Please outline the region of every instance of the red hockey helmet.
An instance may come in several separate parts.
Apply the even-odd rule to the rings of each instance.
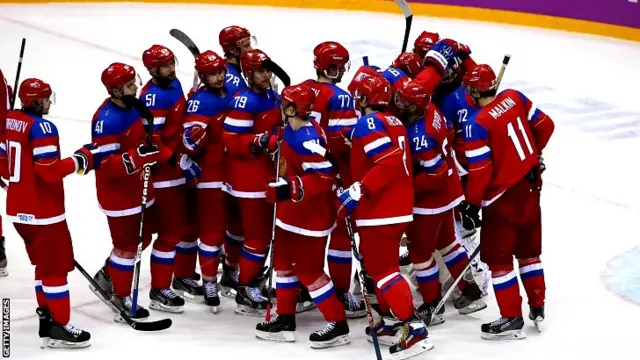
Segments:
[[[347,49],[339,43],[332,41],[328,41],[319,44],[315,47],[313,52],[314,56],[314,68],[319,71],[324,72],[328,71],[330,68],[334,67],[340,70],[348,71],[350,64],[349,53]]]
[[[48,99],[53,95],[52,89],[49,84],[41,80],[33,78],[29,78],[24,80],[20,85],[18,95],[21,102],[23,108],[30,107],[36,102],[41,100]]]
[[[488,65],[484,64],[480,64],[475,67],[469,72],[467,72],[463,78],[463,82],[470,94],[474,97],[480,97],[480,94],[497,88],[496,76],[492,68]]]
[[[258,49],[254,49],[246,52],[242,55],[241,60],[241,69],[244,75],[248,79],[250,79],[250,73],[258,69],[262,68],[262,63],[266,60],[271,59],[264,52]]]
[[[225,68],[227,64],[225,60],[213,51],[208,50],[200,54],[195,57],[195,69],[200,73],[206,73],[204,74],[212,73]]]
[[[386,106],[389,104],[391,97],[391,85],[385,78],[380,75],[375,76],[371,76],[364,79],[359,83],[356,89],[356,99],[366,95],[367,103],[370,106]]]
[[[413,103],[418,109],[426,109],[429,104],[431,100],[431,96],[424,86],[418,83],[412,81],[407,83],[401,88],[397,90],[395,98],[395,103],[398,108],[403,109],[409,109]]]
[[[307,86],[303,84],[289,86],[284,88],[281,93],[281,106],[284,111],[291,106],[295,107],[298,116],[305,118],[309,116],[313,108],[313,104],[315,100],[315,92]]]
[[[369,66],[361,66],[357,71],[353,78],[348,86],[348,90],[352,96],[356,96],[355,95],[357,88],[362,81],[367,78],[371,76],[378,76],[381,74],[376,70]]]
[[[242,42],[246,40],[251,40],[251,33],[245,28],[238,26],[232,25],[234,26],[229,26],[222,29],[219,35],[219,42],[225,54],[233,51],[237,47],[239,47]]]
[[[411,78],[415,78],[421,70],[422,66],[422,59],[415,53],[406,52],[400,54],[394,61],[392,64],[392,67],[403,70]]]
[[[163,66],[175,63],[175,56],[173,52],[165,46],[159,45],[154,45],[145,51],[142,56],[143,63],[146,68],[150,69],[155,68],[159,68]]]
[[[101,77],[102,82],[107,89],[107,91],[111,94],[112,89],[118,87],[125,85],[131,81],[136,79],[136,71],[132,66],[121,63],[112,63],[109,67],[104,70]]]
[[[414,43],[414,47],[413,52],[423,58],[430,49],[434,45],[441,39],[438,33],[434,33],[423,31],[416,39]]]

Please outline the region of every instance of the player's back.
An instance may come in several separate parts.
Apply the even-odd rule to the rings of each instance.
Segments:
[[[407,222],[411,221],[414,201],[411,154],[407,148],[408,136],[405,126],[394,116],[381,112],[376,112],[364,116],[359,119],[352,135],[351,166],[351,174],[353,181],[363,181],[366,175],[371,180],[381,187],[379,191],[372,191],[360,205],[355,210],[356,225],[361,226],[371,226]],[[376,165],[380,165],[392,159],[392,166],[383,166],[375,174],[369,172]]]
[[[507,89],[498,94],[492,102],[481,109],[471,118],[465,129],[466,155],[470,164],[470,169],[479,167],[490,158],[492,164],[493,172],[488,197],[490,199],[500,194],[510,186],[522,180],[529,171],[539,163],[539,151],[536,147],[529,120],[529,110],[527,109],[526,98],[519,92],[511,89]]]
[[[278,224],[281,228],[289,225],[290,231],[309,234],[308,231],[316,232],[316,236],[322,232],[322,236],[328,236],[335,222],[335,192],[331,191],[336,175],[336,170],[324,155],[327,151],[327,141],[323,131],[317,123],[311,122],[294,131],[289,124],[285,125],[283,140],[281,144],[282,153],[280,168],[283,176],[297,176],[302,178],[308,175],[316,175],[313,179],[306,179],[308,189],[321,187],[324,191],[315,195],[311,193],[305,195],[301,201],[297,202],[290,201],[279,203],[277,210],[278,221],[287,225]]]
[[[7,213],[12,222],[39,225],[51,224],[64,220],[64,190],[62,181],[47,181],[40,175],[37,167],[47,165],[36,165],[36,162],[50,163],[60,159],[58,132],[56,126],[51,122],[39,116],[28,114],[21,111],[12,111],[7,114],[6,133],[6,141],[8,160],[9,185],[7,196]]]
[[[227,70],[225,77],[225,86],[233,97],[239,90],[246,89],[247,85],[241,74],[240,67],[234,64],[228,63],[226,68]]]
[[[324,83],[309,79],[302,84],[311,88],[316,95],[311,116],[315,122],[319,124],[326,133],[329,138],[336,133],[340,133],[346,128],[355,126],[357,119],[354,108],[355,104],[351,95],[346,91],[334,84]]]
[[[390,67],[381,72],[381,75],[391,84],[393,89],[392,92],[393,94],[398,89],[402,88],[407,82],[411,80],[407,74],[401,69]]]

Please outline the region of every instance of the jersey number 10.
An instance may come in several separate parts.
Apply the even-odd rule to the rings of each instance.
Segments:
[[[10,183],[16,183],[20,181],[21,165],[21,143],[12,141],[7,141],[8,169],[9,167],[9,179],[8,179]]]
[[[519,156],[521,161],[525,160],[526,157],[522,146],[520,140],[517,135],[516,130],[511,122],[507,124],[507,133],[511,140]],[[517,119],[518,127],[527,148],[529,155],[533,154],[533,150],[529,139],[525,130],[522,122],[519,116]]]

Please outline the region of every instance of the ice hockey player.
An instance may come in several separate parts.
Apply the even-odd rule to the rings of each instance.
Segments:
[[[187,261],[178,263],[181,267],[174,266],[177,248],[185,240],[196,239],[195,224],[191,226],[189,211],[193,205],[188,203],[188,183],[195,178],[199,170],[186,154],[177,154],[178,147],[181,143],[182,123],[185,101],[182,87],[175,74],[175,56],[171,50],[161,45],[154,45],[143,52],[142,60],[152,78],[141,90],[140,96],[154,116],[154,140],[163,144],[181,159],[175,159],[173,164],[166,163],[156,165],[153,174],[153,185],[155,192],[158,238],[154,241],[151,256],[151,274],[150,307],[157,310],[177,313],[184,311],[184,299],[176,294],[171,287],[174,272],[173,286],[181,293],[187,293],[191,295],[203,295],[202,287],[192,278],[194,265]],[[146,126],[146,118],[142,122]]]
[[[256,336],[264,340],[294,342],[296,302],[301,284],[307,287],[318,308],[329,323],[309,336],[312,348],[328,348],[350,343],[349,330],[343,305],[338,298],[331,278],[324,272],[325,250],[328,237],[336,226],[335,201],[335,183],[337,171],[328,159],[327,138],[321,127],[310,117],[315,99],[314,90],[303,84],[284,88],[281,94],[283,112],[285,120],[284,132],[280,146],[280,177],[272,180],[265,186],[267,201],[277,203],[277,212],[274,263],[276,274],[277,318],[256,325]]]
[[[413,54],[414,53],[419,56],[420,59],[425,59],[426,55],[433,45],[440,41],[440,37],[438,33],[434,33],[426,31],[423,31],[416,39],[414,42]]]
[[[456,240],[454,214],[453,209],[463,201],[464,197],[460,178],[455,163],[451,142],[454,135],[454,129],[434,104],[430,102],[430,97],[419,84],[408,84],[397,92],[396,100],[397,107],[402,110],[409,137],[408,142],[414,163],[414,181],[415,203],[413,208],[414,220],[409,226],[407,234],[408,240],[409,257],[413,265],[419,289],[425,303],[418,308],[418,314],[421,318],[430,319],[429,325],[436,325],[443,322],[444,306],[438,314],[433,313],[441,299],[439,269],[432,255],[438,248],[452,277],[457,278],[462,272],[469,258],[465,250]],[[463,295],[453,304],[461,313],[468,314],[486,308],[486,304],[481,301],[482,293],[475,282],[459,281],[458,286]]]
[[[381,72],[382,76],[389,81],[393,88],[394,92],[401,88],[409,81],[417,76],[422,67],[422,59],[413,53],[407,52],[400,54],[393,62],[391,66]]]
[[[219,43],[222,48],[227,65],[226,82],[226,87],[232,96],[239,90],[248,87],[242,76],[240,60],[243,54],[248,51],[252,50],[252,37],[250,32],[245,28],[234,25],[223,28],[219,35]]]
[[[184,118],[184,128],[183,143],[186,150],[200,166],[202,171],[197,184],[197,210],[199,245],[199,258],[203,281],[205,302],[215,314],[220,303],[217,284],[217,272],[220,259],[219,253],[224,241],[227,228],[227,196],[223,191],[226,171],[225,158],[225,147],[222,139],[225,116],[232,95],[229,90],[229,83],[225,82],[226,68],[224,59],[214,52],[209,50],[197,56],[195,60],[195,69],[202,85],[196,92],[189,97]],[[236,262],[229,264],[233,259],[226,257],[222,282],[232,282],[231,286],[236,287],[234,277]],[[224,280],[225,276],[230,279]]]
[[[96,170],[96,183],[99,206],[107,218],[113,246],[111,254],[104,267],[93,277],[103,290],[112,296],[112,302],[131,313],[132,303],[131,292],[140,221],[143,174],[142,169],[147,165],[167,163],[173,152],[161,144],[146,144],[147,136],[140,116],[127,100],[127,96],[135,96],[138,88],[139,80],[133,67],[122,63],[113,63],[103,71],[101,79],[110,97],[105,100],[95,114],[92,123],[92,140],[99,146],[102,162]],[[145,248],[149,245],[156,225],[156,211],[153,186],[149,186],[144,221],[143,244]],[[138,305],[134,311],[133,319],[143,319],[149,316],[148,310]],[[118,314],[114,320],[124,322]]]
[[[3,176],[9,180],[6,204],[8,221],[12,221],[17,232],[24,241],[29,259],[35,267],[35,288],[38,307],[36,311],[40,319],[39,335],[42,340],[42,347],[65,348],[82,348],[90,345],[91,334],[70,324],[70,297],[67,276],[75,268],[72,242],[65,216],[63,177],[75,173],[82,175],[87,174],[96,164],[94,155],[97,151],[95,145],[89,144],[78,150],[71,157],[61,158],[58,131],[54,124],[41,116],[48,114],[52,101],[53,92],[50,85],[38,79],[29,78],[23,81],[18,92],[23,109],[8,113],[6,131],[6,151],[1,147],[0,152],[9,159],[2,169]]]
[[[358,85],[356,100],[363,114],[351,134],[351,170],[354,183],[339,194],[339,217],[349,216],[353,212],[360,239],[360,252],[367,271],[376,283],[376,293],[381,311],[386,315],[374,330],[381,334],[380,341],[391,345],[390,353],[402,359],[434,348],[427,338],[428,333],[423,322],[416,317],[411,290],[407,282],[400,273],[398,262],[398,252],[401,238],[413,218],[412,213],[414,201],[411,155],[407,146],[408,135],[404,125],[395,117],[383,112],[390,102],[391,86],[387,80],[380,76],[366,78]],[[395,339],[389,340],[387,328],[395,335]]]
[[[345,140],[344,134],[354,127],[357,121],[353,99],[349,93],[337,86],[341,81],[344,75],[349,69],[350,63],[348,50],[338,42],[328,41],[318,44],[314,49],[314,60],[313,64],[316,72],[317,80],[305,80],[304,84],[312,89],[316,95],[311,115],[314,121],[320,125],[327,135],[329,149],[337,162],[339,175],[342,182],[346,184],[351,184],[349,163],[350,149]],[[349,318],[360,318],[366,316],[366,311],[364,302],[354,296],[349,292],[352,278],[352,255],[350,239],[344,221],[339,221],[336,228],[331,235],[327,257],[329,273],[334,282],[338,296],[343,303]]]
[[[481,109],[469,119],[465,129],[465,147],[469,165],[469,177],[465,195],[467,201],[460,207],[470,218],[477,218],[482,206],[482,245],[481,258],[491,269],[493,287],[501,316],[498,320],[481,325],[482,337],[486,339],[524,339],[520,292],[516,273],[513,268],[513,255],[518,260],[520,277],[527,295],[530,309],[529,316],[539,330],[544,317],[545,285],[543,270],[540,259],[541,249],[541,210],[540,206],[541,172],[541,153],[547,144],[554,130],[554,122],[543,112],[536,108],[528,98],[517,90],[508,89],[497,94],[496,76],[489,65],[480,65],[465,76],[464,83],[476,103]]]
[[[238,91],[229,103],[229,111],[224,123],[224,143],[228,153],[227,192],[237,199],[240,211],[244,240],[239,262],[240,269],[238,290],[236,295],[237,313],[242,314],[263,316],[268,302],[261,292],[259,275],[264,264],[271,237],[273,214],[273,205],[265,200],[264,184],[274,177],[275,171],[272,155],[277,149],[278,136],[275,131],[282,123],[280,111],[278,106],[279,96],[270,89],[271,72],[263,67],[263,62],[269,58],[263,51],[255,49],[244,53],[241,59],[241,68],[248,83],[248,88]]]
[[[6,147],[4,135],[7,111],[9,110],[10,104],[10,94],[9,87],[6,80],[3,75],[1,68],[0,71],[0,148],[5,147],[5,153],[6,151]],[[7,260],[5,246],[5,240],[2,229],[1,220],[0,221],[0,277],[8,276],[7,265],[8,265]],[[1,154],[0,150],[0,164],[6,164],[6,154]]]

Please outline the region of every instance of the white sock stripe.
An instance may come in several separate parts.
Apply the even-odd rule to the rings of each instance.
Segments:
[[[311,297],[315,299],[330,291],[333,287],[333,283],[334,282],[330,281],[328,283],[321,287],[315,290],[311,291],[309,291]]]
[[[330,249],[327,251],[327,255],[330,256],[344,258],[351,258],[352,256],[352,252],[350,251],[343,251]]]
[[[66,285],[54,286],[42,286],[43,290],[43,292],[50,294],[61,293],[69,291],[69,287],[68,284],[64,284]]]
[[[520,274],[524,274],[530,272],[540,270],[544,269],[543,268],[541,263],[535,263],[533,264],[527,265],[519,268],[519,272]]]
[[[455,241],[453,242],[447,246],[441,249],[439,249],[440,254],[446,254],[450,252],[458,243],[459,242]]]
[[[505,275],[498,277],[493,277],[492,280],[493,285],[499,285],[507,282],[515,278],[516,278],[517,275],[516,275],[515,271],[511,271]]]
[[[166,252],[164,251],[160,251],[156,249],[152,249],[152,256],[154,256],[158,258],[163,258],[170,259],[175,257],[175,251]]]
[[[243,236],[231,234],[228,230],[225,235],[231,239],[238,241],[244,241],[245,239],[245,237]]]
[[[387,276],[382,279],[377,283],[377,287],[380,289],[382,289],[384,285],[392,279],[401,274],[399,272],[395,272]]]
[[[456,257],[463,253],[466,253],[465,249],[462,247],[460,247],[456,250],[455,250],[443,257],[443,259],[445,263],[450,261],[452,260]]]
[[[432,256],[428,261],[421,263],[414,263],[413,266],[415,270],[424,270],[429,268],[433,262],[434,260]]]
[[[299,278],[296,276],[292,276],[282,277],[276,276],[276,283],[292,283],[299,282]]]
[[[201,242],[199,245],[199,249],[200,249],[207,252],[215,252],[220,250],[221,249],[217,246],[215,246],[207,245]]]
[[[182,241],[177,244],[176,247],[184,249],[188,249],[193,248],[198,246],[198,242],[197,241],[191,242],[186,242]]]
[[[40,286],[41,288],[42,284],[42,281],[40,280],[35,280],[34,282],[36,287]]]
[[[423,270],[416,270],[415,273],[416,277],[428,277],[438,272],[439,272],[438,266],[436,266]]]
[[[135,258],[123,258],[118,256],[114,254],[113,253],[110,257],[110,261],[111,261],[117,264],[127,266],[133,266],[135,262]]]

